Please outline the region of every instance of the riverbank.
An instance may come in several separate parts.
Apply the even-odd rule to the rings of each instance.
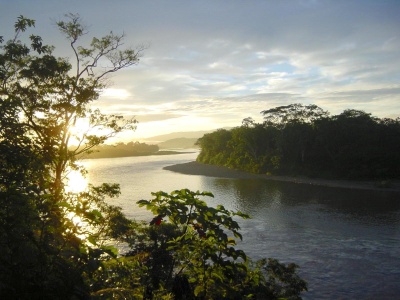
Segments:
[[[231,169],[226,167],[204,164],[195,161],[191,162],[164,167],[163,169],[187,175],[197,175],[222,178],[245,179],[260,179],[278,181],[289,182],[301,184],[317,185],[331,187],[355,189],[377,190],[382,191],[400,192],[400,180],[395,180],[387,182],[381,181],[361,181],[339,180],[322,179],[302,177],[280,176],[255,174]]]
[[[161,151],[151,153],[147,153],[143,152],[144,153],[126,154],[121,154],[117,153],[113,155],[108,154],[104,154],[104,155],[98,152],[95,152],[88,155],[77,157],[80,159],[90,159],[111,158],[116,158],[131,157],[152,156],[167,155],[184,154],[193,153],[192,151],[188,151],[186,152],[182,151],[168,150],[159,150]]]

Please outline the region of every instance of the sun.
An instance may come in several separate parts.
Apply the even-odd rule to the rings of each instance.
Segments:
[[[71,142],[72,144],[77,143],[79,143],[83,138],[86,133],[87,135],[90,130],[90,126],[89,121],[87,118],[80,118],[76,120],[75,125],[74,125],[69,128],[69,132],[71,135]]]
[[[77,193],[78,193],[82,192],[86,190],[88,186],[88,182],[87,180],[82,174],[79,170],[70,170],[67,175],[66,177],[66,181],[65,188],[66,192]]]

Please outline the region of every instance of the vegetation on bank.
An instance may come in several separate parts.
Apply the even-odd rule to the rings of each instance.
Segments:
[[[180,154],[188,152],[184,152],[171,150],[160,150],[160,147],[167,145],[179,145],[174,140],[163,142],[163,145],[155,145],[137,142],[122,143],[122,142],[112,145],[104,144],[95,146],[89,151],[78,156],[78,158],[85,158],[89,159],[102,158],[113,158],[124,157],[137,156],[160,155]],[[177,147],[177,149],[186,149],[189,147]]]
[[[381,119],[363,111],[351,109],[345,110],[341,114],[332,116],[327,112],[315,105],[291,104],[270,109],[261,112],[264,117],[264,122],[260,124],[249,118],[244,119],[241,126],[228,130],[222,129],[206,134],[197,141],[202,150],[196,160],[202,163],[224,166],[239,170],[262,174],[287,175],[301,175],[324,178],[359,179],[385,179],[400,178],[400,118],[394,119],[385,118]]]
[[[158,153],[159,149],[158,145],[150,145],[145,143],[135,142],[131,142],[127,143],[118,143],[114,145],[97,145],[91,149],[90,153],[86,153],[82,158],[112,158],[121,157],[136,156],[153,155]]]
[[[306,283],[298,276],[296,264],[283,265],[273,258],[254,262],[242,251],[235,246],[236,240],[242,238],[237,218],[248,218],[246,214],[226,210],[223,206],[208,207],[203,199],[213,194],[205,192],[195,192],[184,189],[170,193],[160,192],[153,193],[153,199],[137,202],[155,214],[150,222],[138,222],[127,218],[119,207],[112,205],[112,200],[121,193],[118,184],[104,183],[77,193],[68,192],[64,181],[71,170],[86,172],[77,162],[78,158],[101,145],[109,138],[122,131],[135,129],[136,121],[116,115],[107,115],[90,108],[90,104],[97,99],[107,84],[107,75],[138,63],[143,47],[123,49],[124,36],[111,33],[101,38],[93,38],[89,45],[80,45],[80,39],[88,33],[79,16],[68,14],[65,21],[56,22],[57,27],[66,38],[71,48],[73,59],[60,58],[53,55],[54,47],[45,45],[40,36],[32,35],[26,37],[25,32],[35,25],[35,21],[20,16],[14,26],[15,35],[8,40],[0,37],[0,262],[0,299],[281,299],[300,299],[301,293],[307,289]],[[76,135],[73,129],[80,118],[88,119],[91,130]],[[119,256],[116,246],[120,242],[129,246],[129,252]],[[107,132],[102,135],[94,135],[89,132]],[[71,140],[79,142],[72,147]]]

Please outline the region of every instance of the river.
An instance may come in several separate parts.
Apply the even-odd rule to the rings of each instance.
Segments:
[[[399,193],[332,188],[257,179],[232,179],[180,174],[162,169],[166,166],[193,161],[197,157],[197,152],[171,155],[84,160],[83,163],[89,172],[88,181],[94,184],[105,182],[120,183],[122,195],[112,202],[121,207],[130,218],[150,220],[152,216],[143,208],[139,208],[135,202],[141,199],[151,199],[151,192],[161,191],[170,192],[177,189],[188,188],[192,190],[208,191],[214,194],[214,198],[205,199],[212,207],[220,203],[230,210],[240,210],[251,215],[253,219],[240,221],[241,229],[244,239],[238,246],[254,259],[273,257],[285,263],[294,262],[300,266],[299,273],[308,283],[309,291],[303,294],[303,299],[400,299],[400,202]]]

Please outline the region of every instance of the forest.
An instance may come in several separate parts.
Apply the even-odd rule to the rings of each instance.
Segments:
[[[114,145],[110,145],[106,144],[96,146],[91,149],[90,153],[86,153],[82,158],[109,158],[122,157],[135,156],[152,155],[158,153],[159,149],[158,145],[151,145],[144,143],[137,142],[133,142],[123,143],[121,142]]]
[[[184,188],[168,193],[161,191],[151,193],[150,200],[140,200],[136,204],[147,209],[154,216],[145,222],[128,219],[122,209],[113,203],[120,193],[119,183],[104,183],[97,186],[91,185],[84,191],[74,193],[66,190],[66,179],[70,171],[78,171],[84,176],[87,172],[79,163],[79,159],[122,131],[135,130],[137,122],[119,115],[107,114],[90,107],[109,83],[109,75],[139,63],[144,47],[124,47],[124,34],[110,33],[100,38],[94,37],[88,44],[88,29],[77,14],[68,14],[55,24],[72,53],[70,58],[54,56],[54,47],[45,43],[41,37],[32,33],[36,21],[22,16],[17,18],[12,36],[8,38],[0,37],[0,299],[7,299],[218,299],[301,299],[301,294],[307,290],[307,284],[298,274],[298,266],[293,263],[284,264],[270,257],[255,262],[235,245],[242,238],[238,218],[250,218],[240,211],[230,211],[222,206],[209,207],[204,199],[214,196],[209,192],[194,192]],[[89,130],[79,135],[73,129],[81,118],[89,121]],[[122,243],[130,251],[118,252]]]
[[[244,119],[241,125],[230,130],[221,129],[214,132],[206,134],[196,142],[202,148],[197,160],[202,163],[218,165],[259,174],[288,175],[295,176],[299,175],[312,177],[342,179],[375,179],[382,180],[400,178],[400,118],[395,119],[374,117],[370,113],[353,109],[348,109],[337,115],[332,115],[315,105],[304,105],[296,103],[277,107],[262,111],[264,123],[257,123],[251,118]]]

